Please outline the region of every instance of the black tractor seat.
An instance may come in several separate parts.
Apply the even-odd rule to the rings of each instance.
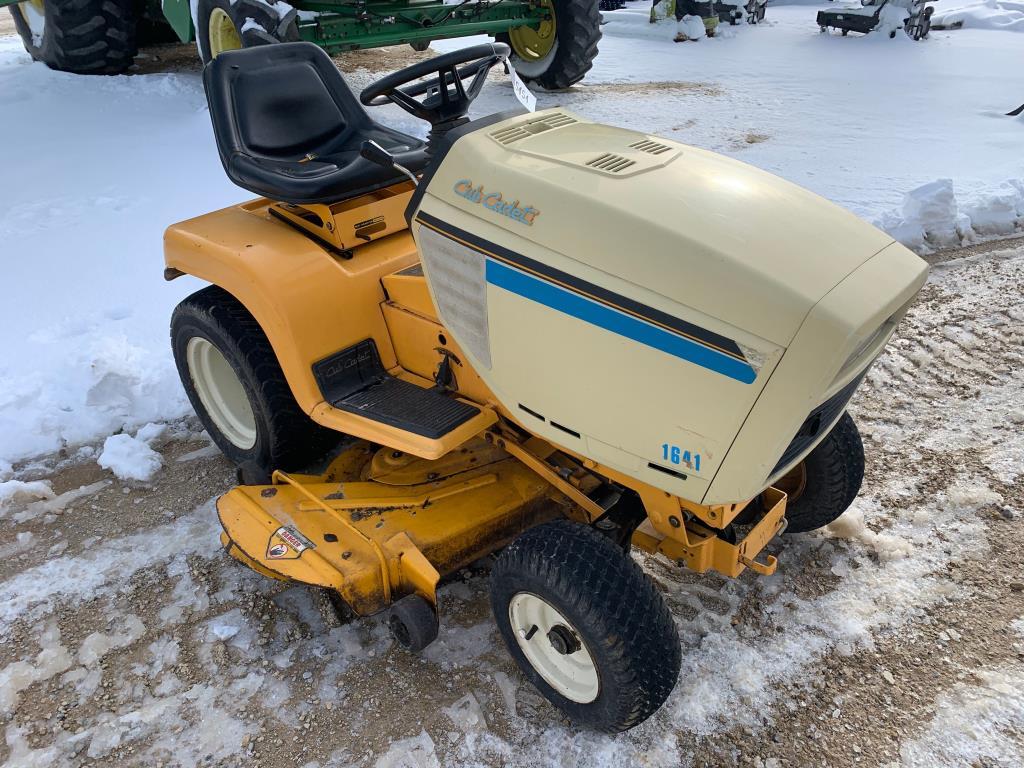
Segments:
[[[395,156],[396,162],[414,172],[422,170],[428,160],[424,142],[373,121],[362,106],[326,52],[314,44],[305,42],[251,47],[222,53],[205,68],[203,77],[219,153],[227,175],[238,186],[273,200],[296,204],[319,203],[328,204],[369,192],[408,178],[400,172],[360,157],[360,147],[370,139]]]

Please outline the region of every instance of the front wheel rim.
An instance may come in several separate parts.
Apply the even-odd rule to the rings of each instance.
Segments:
[[[594,701],[600,693],[600,682],[596,664],[580,634],[561,613],[543,598],[528,592],[518,592],[509,603],[509,622],[519,647],[531,667],[560,695],[577,703],[586,704]]]
[[[210,47],[210,58],[215,58],[221,53],[228,50],[236,50],[242,48],[242,41],[233,21],[222,8],[214,8],[210,14],[208,26],[208,36]]]
[[[257,435],[255,414],[241,380],[220,350],[206,338],[197,336],[189,339],[186,350],[186,360],[194,387],[205,410],[217,428],[226,439],[241,450],[249,450],[255,445]]]

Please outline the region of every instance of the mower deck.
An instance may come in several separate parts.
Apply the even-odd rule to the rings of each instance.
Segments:
[[[559,478],[554,448],[537,454],[489,434],[490,439],[476,438],[438,460],[427,460],[359,440],[339,454],[321,475],[273,473],[272,485],[239,485],[217,501],[223,545],[230,555],[265,576],[335,589],[357,615],[368,615],[384,610],[404,595],[417,594],[436,606],[436,587],[439,579],[505,546],[522,532],[542,522],[562,516],[577,502],[575,516],[597,518],[603,511],[572,484]],[[772,556],[758,563],[757,555],[785,526],[786,494],[771,488],[763,494],[767,511],[740,541],[730,541],[706,523],[706,519],[731,520],[745,506],[689,508],[675,500],[673,509],[687,519],[674,536],[663,536],[646,520],[632,536],[632,545],[699,572],[715,570],[733,578],[749,567],[764,576],[774,572],[778,561]]]
[[[429,461],[359,441],[336,458],[322,476],[274,474],[271,486],[239,486],[217,500],[218,515],[224,530],[222,541],[229,554],[264,575],[335,589],[356,614],[367,615],[380,611],[405,594],[418,594],[435,604],[434,591],[440,576],[459,569],[501,547],[528,528],[558,515],[558,505],[546,504],[551,487],[510,455],[480,439],[441,459]]]

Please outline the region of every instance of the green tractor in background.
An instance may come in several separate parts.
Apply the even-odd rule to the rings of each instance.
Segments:
[[[196,41],[204,64],[223,51],[270,43],[301,40],[311,41],[331,52],[405,44],[424,51],[432,40],[485,34],[512,46],[511,62],[521,77],[549,90],[564,89],[579,81],[591,67],[600,37],[600,16],[597,0],[292,0],[293,4],[269,0],[31,0],[0,0],[0,6],[9,6],[16,27],[31,57],[55,69],[84,74],[119,74],[131,67],[139,45],[176,41]]]

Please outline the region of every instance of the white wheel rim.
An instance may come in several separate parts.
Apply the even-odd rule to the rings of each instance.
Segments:
[[[234,445],[243,450],[251,449],[256,444],[256,428],[255,415],[241,381],[221,351],[209,340],[199,336],[189,339],[186,350],[186,360],[193,383],[200,400],[219,431]]]
[[[598,697],[600,685],[596,664],[580,634],[560,612],[543,599],[531,593],[520,592],[513,597],[509,605],[509,618],[512,629],[520,648],[532,667],[553,689],[566,698],[577,703],[590,703]],[[578,648],[567,653],[560,651],[549,636],[553,631],[565,638],[567,632],[578,644]]]

